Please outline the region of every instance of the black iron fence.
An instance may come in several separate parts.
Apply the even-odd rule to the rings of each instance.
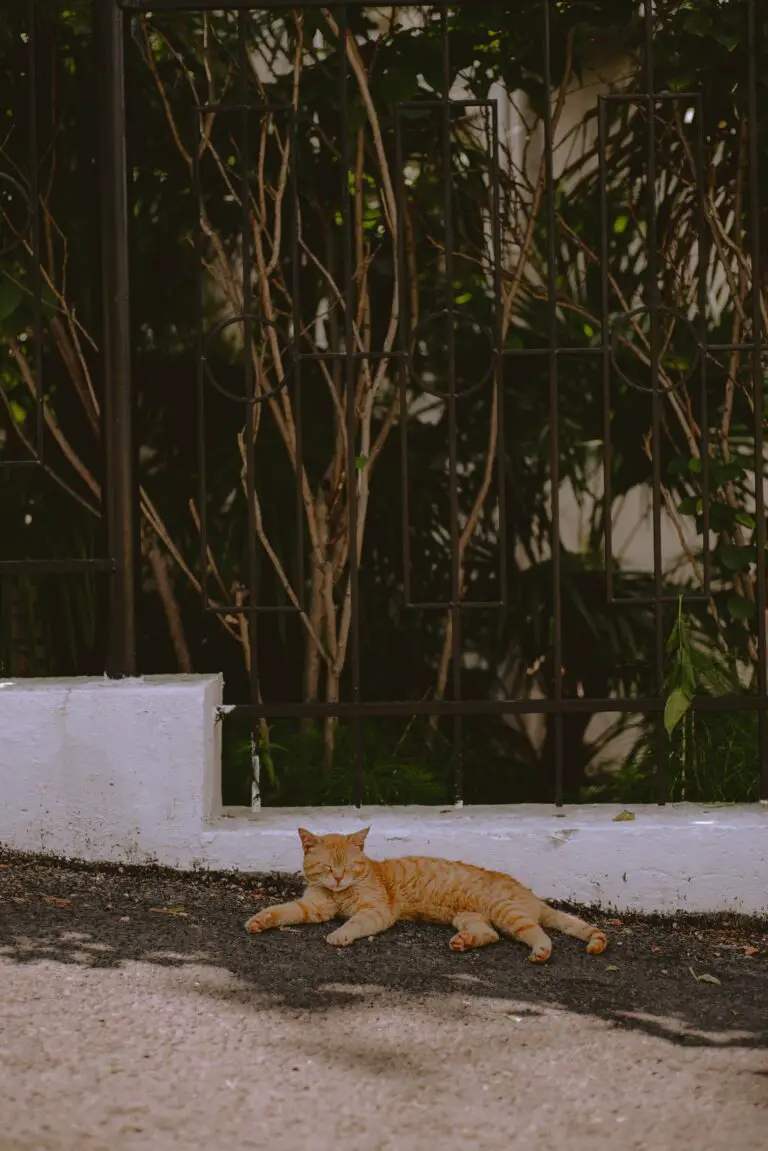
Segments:
[[[671,739],[712,739],[701,716],[741,713],[753,740],[754,786],[768,799],[765,579],[764,326],[767,300],[760,178],[768,156],[757,113],[766,91],[765,22],[757,3],[461,3],[392,7],[230,3],[225,11],[213,0],[100,0],[94,2],[101,269],[100,392],[88,403],[101,431],[104,529],[98,557],[0,558],[0,577],[108,573],[107,672],[118,677],[138,672],[136,615],[145,527],[242,651],[250,694],[232,700],[226,721],[251,725],[255,765],[272,764],[271,725],[284,719],[319,728],[328,773],[344,729],[356,803],[366,798],[366,724],[424,722],[428,754],[450,742],[452,798],[477,797],[464,773],[467,750],[487,722],[502,742],[512,732],[547,770],[543,798],[575,798],[568,758],[595,716],[612,715],[619,736],[634,716],[655,762],[653,794],[668,799]],[[156,339],[130,291],[129,264],[147,260],[138,201],[147,194],[142,135],[149,99],[189,206],[184,267],[154,267],[152,278],[197,277],[187,341],[196,343],[194,484],[188,495],[197,538],[197,561],[171,536],[136,459],[135,401],[147,392],[134,357]],[[32,310],[2,334],[10,364],[5,393],[9,423],[0,468],[44,467],[50,442],[61,453],[60,403],[44,378],[52,318],[66,323],[70,347],[78,348],[78,318],[51,256],[51,216],[41,176],[54,134],[40,140],[41,104],[51,97],[45,6],[28,0],[8,62],[25,61],[26,111],[15,79],[13,112],[27,139],[0,158],[5,191],[4,282],[26,293]],[[378,665],[382,611],[402,637],[386,675]],[[647,534],[646,563],[622,561],[619,545],[638,527]],[[301,663],[300,677],[271,676],[270,660],[282,643]],[[229,473],[221,481],[217,419],[231,421]],[[673,797],[694,795],[685,745]],[[170,592],[164,600],[170,630],[182,627]],[[619,512],[646,492],[648,520],[638,511]],[[229,553],[233,519],[242,534],[236,559]],[[35,403],[18,413],[19,379]],[[409,643],[422,669],[410,677]]]

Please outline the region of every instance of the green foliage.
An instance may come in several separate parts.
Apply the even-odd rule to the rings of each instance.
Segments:
[[[679,597],[676,623],[667,643],[667,653],[672,656],[672,665],[667,678],[666,689],[668,694],[664,714],[664,727],[670,736],[690,708],[697,685],[692,651],[688,634],[683,621],[682,596]]]
[[[339,725],[336,738],[334,762],[329,773],[323,770],[324,750],[322,726],[298,730],[293,725],[275,723],[270,729],[269,743],[259,747],[262,772],[260,781],[262,802],[269,806],[291,806],[307,804],[345,805],[355,803],[354,734],[350,725]],[[415,733],[411,725],[398,737],[396,725],[369,721],[364,726],[362,771],[364,803],[389,805],[446,803],[450,792],[448,770],[449,754],[440,739],[439,754],[428,754],[423,729]],[[223,720],[224,750],[223,758],[224,802],[249,806],[251,794],[251,738],[243,730],[247,725],[233,718]]]
[[[683,609],[683,597],[679,598],[675,622],[667,643],[668,663],[664,725],[670,740],[665,772],[668,801],[711,802],[745,802],[759,798],[760,762],[757,714],[752,710],[695,710],[692,706],[695,696],[737,696],[743,690],[735,663]],[[643,735],[620,770],[598,779],[583,789],[581,799],[611,802],[653,802],[657,797],[657,746],[655,722],[644,721]]]

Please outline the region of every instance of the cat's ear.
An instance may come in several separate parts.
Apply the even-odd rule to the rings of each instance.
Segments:
[[[317,844],[320,838],[304,828],[298,828],[298,834],[305,852]]]
[[[349,842],[355,846],[361,849],[364,847],[365,841],[370,830],[370,826],[354,833],[350,834],[346,837]]]

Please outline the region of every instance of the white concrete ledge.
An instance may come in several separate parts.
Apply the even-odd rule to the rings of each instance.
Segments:
[[[224,817],[202,836],[206,861],[213,868],[298,871],[301,857],[296,829],[299,824],[318,832],[337,830],[348,831],[371,824],[367,847],[374,858],[418,853],[454,858],[511,873],[544,898],[645,913],[730,912],[762,916],[768,914],[768,805],[712,806],[689,804],[632,806],[633,820],[614,821],[622,807],[602,804],[558,809],[548,805],[448,808],[365,808],[359,812],[346,809],[266,809],[254,817]]]
[[[514,874],[542,896],[625,911],[768,914],[768,807],[685,805],[632,807],[635,819],[615,822],[620,807],[601,805],[557,809],[547,805],[453,808],[267,809],[255,815],[221,808],[220,706],[223,686],[218,676],[180,676],[112,681],[101,679],[0,681],[0,846],[94,862],[154,863],[174,868],[296,872],[301,860],[296,827],[301,824],[316,831],[351,830],[370,823],[369,849],[372,855],[428,854],[461,859]]]

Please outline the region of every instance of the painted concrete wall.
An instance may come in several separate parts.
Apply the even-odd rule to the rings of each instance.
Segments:
[[[768,806],[706,807],[694,805],[636,807],[633,820],[614,821],[619,809],[608,805],[559,809],[546,805],[465,808],[265,809],[251,816],[222,810],[219,707],[223,683],[218,676],[181,676],[119,681],[99,679],[0,682],[0,847],[97,862],[154,863],[184,869],[200,868],[295,872],[302,862],[296,828],[300,823],[316,831],[351,830],[370,824],[369,851],[375,858],[413,853],[456,858],[513,873],[542,896],[626,910],[768,913]]]
[[[375,858],[418,853],[454,858],[511,873],[543,897],[638,912],[733,912],[768,915],[768,805],[708,807],[689,803],[660,808],[649,804],[633,808],[634,820],[614,821],[621,809],[613,805],[592,805],[557,809],[550,805],[499,807],[364,809],[360,812],[342,809],[263,810],[258,816],[226,818],[203,834],[204,851],[212,866],[296,871],[302,856],[296,830],[298,824],[320,833],[333,830],[350,831],[371,824],[366,850]]]
[[[136,863],[155,860],[191,865],[203,820],[211,817],[221,804],[219,726],[214,722],[223,684],[219,676],[163,676],[113,681],[102,678],[0,681],[0,842],[10,848],[69,856],[80,859]]]

